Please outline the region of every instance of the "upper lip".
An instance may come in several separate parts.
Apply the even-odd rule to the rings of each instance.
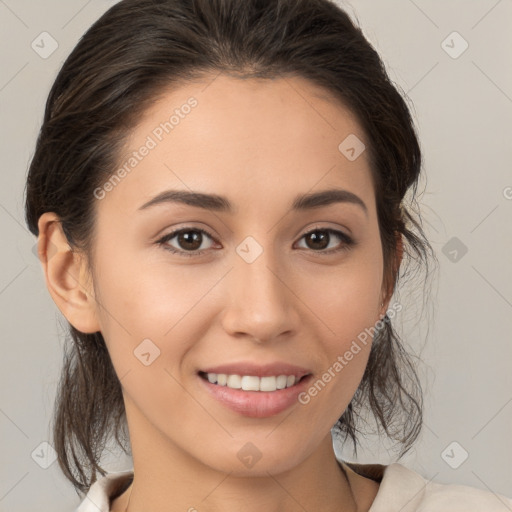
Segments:
[[[238,362],[219,365],[214,367],[208,367],[200,370],[201,372],[210,373],[233,375],[265,377],[266,376],[293,375],[298,379],[311,373],[309,369],[287,363],[279,362],[258,365],[253,362]]]

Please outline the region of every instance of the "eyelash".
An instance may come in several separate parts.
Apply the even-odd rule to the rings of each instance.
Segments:
[[[187,228],[181,228],[163,236],[156,243],[171,253],[186,257],[199,256],[208,250],[207,249],[199,251],[189,251],[179,250],[167,245],[167,242],[173,238],[179,233],[196,231],[206,235],[215,241],[215,239],[211,234],[204,230],[199,228],[185,227]],[[326,232],[334,235],[341,239],[343,243],[339,248],[326,250],[311,250],[312,252],[325,255],[330,255],[332,254],[350,250],[356,243],[351,237],[340,231],[329,228],[315,228],[303,234],[299,241],[306,236],[316,232]]]

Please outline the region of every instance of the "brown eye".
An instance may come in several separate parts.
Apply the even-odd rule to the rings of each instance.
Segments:
[[[201,233],[197,231],[184,231],[177,234],[177,243],[183,248],[190,250],[199,250],[202,243],[202,238],[203,238]]]
[[[182,228],[166,235],[156,242],[164,247],[164,249],[181,256],[197,256],[202,254],[212,247],[202,247],[205,241],[205,237],[211,240],[214,240],[212,236],[203,229],[195,228]],[[307,233],[302,237],[306,242],[306,249],[325,255],[350,249],[356,243],[349,236],[338,230],[323,228],[318,228]],[[332,241],[338,239],[338,244],[331,245]],[[174,240],[173,244],[168,243]]]
[[[157,242],[157,243],[162,245],[166,250],[186,256],[192,256],[200,254],[208,249],[208,247],[202,247],[205,237],[213,239],[211,235],[205,231],[197,228],[182,228],[166,235]],[[176,239],[173,245],[169,243],[172,239]]]
[[[317,252],[327,253],[331,253],[349,249],[349,248],[356,243],[347,235],[337,230],[329,229],[320,229],[318,228],[307,233],[302,237],[306,242],[307,248]],[[335,243],[334,247],[330,246],[330,244],[333,238],[342,241],[341,247],[339,243],[337,248]]]

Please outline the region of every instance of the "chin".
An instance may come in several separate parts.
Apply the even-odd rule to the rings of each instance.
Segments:
[[[287,444],[283,445],[284,439],[276,436],[274,440],[270,441],[263,436],[253,442],[249,440],[239,441],[230,440],[226,451],[211,453],[207,460],[202,456],[202,462],[216,471],[227,473],[235,477],[266,477],[287,472],[299,465],[315,450],[313,445],[308,451],[302,441],[287,437]]]

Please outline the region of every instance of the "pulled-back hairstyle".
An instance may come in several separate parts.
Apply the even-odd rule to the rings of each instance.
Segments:
[[[302,77],[323,88],[354,113],[366,135],[384,260],[384,284],[393,291],[403,268],[394,267],[398,235],[402,235],[405,260],[420,263],[428,270],[430,253],[436,259],[422,229],[421,220],[413,209],[421,165],[421,152],[408,106],[389,78],[379,56],[347,14],[331,0],[123,0],[109,9],[82,37],[61,68],[47,99],[44,118],[28,173],[26,192],[26,221],[31,232],[38,236],[38,219],[44,212],[56,212],[72,250],[83,251],[89,258],[95,221],[95,190],[116,170],[123,144],[147,108],[166,91],[192,80],[221,73],[242,79],[257,78]],[[83,334],[69,324],[69,337],[54,411],[53,440],[61,469],[79,492],[87,492],[99,473],[107,474],[100,464],[107,443],[113,438],[127,454],[126,417],[121,387],[101,333]],[[388,316],[376,333],[364,375],[353,399],[335,426],[339,433],[351,438],[357,454],[357,422],[364,407],[368,407],[389,438],[397,440],[406,454],[418,436],[422,425],[422,389],[411,357],[404,348]],[[407,208],[403,200],[408,191],[412,192]]]

